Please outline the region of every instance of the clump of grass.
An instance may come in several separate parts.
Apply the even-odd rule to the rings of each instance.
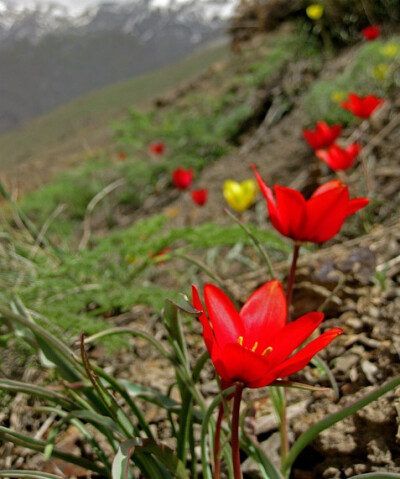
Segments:
[[[400,55],[391,59],[385,55],[385,46],[392,45],[400,47],[400,37],[393,37],[385,41],[376,41],[367,43],[358,50],[356,56],[346,67],[342,73],[333,78],[316,82],[305,97],[304,108],[310,119],[311,123],[322,119],[330,123],[342,123],[346,125],[356,121],[349,112],[340,107],[340,98],[346,99],[349,92],[355,92],[360,95],[375,94],[382,97],[386,96],[393,86],[394,76],[400,62]],[[387,65],[387,79],[379,75],[379,65]]]

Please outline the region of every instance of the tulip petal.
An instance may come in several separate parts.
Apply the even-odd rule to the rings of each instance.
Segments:
[[[282,186],[276,185],[275,184],[274,189],[281,228],[280,233],[295,240],[302,240],[302,233],[306,218],[306,201],[300,192],[296,190]]]
[[[268,211],[271,223],[272,223],[275,229],[283,235],[285,235],[284,230],[281,224],[280,218],[280,214],[272,191],[265,183],[259,174],[254,164],[251,165],[254,172],[260,189],[267,202]]]
[[[348,216],[355,213],[356,212],[369,204],[370,200],[367,198],[357,198],[350,200],[348,204],[346,215]]]
[[[285,361],[288,356],[305,341],[320,324],[325,316],[319,312],[311,312],[301,317],[290,323],[286,324],[284,328],[273,338],[269,344],[273,349],[271,353],[268,356],[271,362],[276,366]]]
[[[334,339],[344,331],[340,328],[335,328],[327,331],[317,338],[312,341],[298,352],[285,361],[278,367],[274,371],[276,378],[281,377],[286,377],[297,372],[306,366],[315,354],[323,349]]]
[[[259,380],[265,376],[270,367],[270,362],[268,356],[265,358],[243,347],[237,343],[225,345],[222,349],[219,357],[212,360],[219,375],[227,382],[242,382],[247,385],[248,385]]]
[[[307,223],[303,234],[309,241],[318,242],[326,241],[334,236],[340,229],[347,215],[347,211],[349,198],[348,188],[343,185],[339,182],[340,186],[335,188],[326,189],[322,192],[320,191],[312,196],[307,203]]]
[[[221,348],[228,343],[236,343],[239,337],[245,335],[241,318],[228,296],[220,289],[209,283],[204,286],[204,294],[205,302],[209,317],[213,330],[215,339],[219,347]]]
[[[199,317],[199,321],[201,322],[203,329],[203,335],[206,346],[208,351],[211,355],[214,348],[215,340],[213,332],[207,316],[204,311],[204,308],[201,302],[197,287],[194,285],[192,285],[192,300],[194,307],[198,310],[203,312]]]
[[[245,331],[245,346],[251,348],[257,341],[261,345],[267,341],[266,337],[271,338],[285,326],[287,313],[287,306],[284,292],[280,282],[276,280],[273,280],[268,282],[254,292],[241,309],[240,313]]]
[[[276,367],[267,372],[267,374],[261,379],[255,381],[250,384],[249,387],[254,388],[258,388],[266,386],[270,384],[278,378],[283,378],[295,373],[305,367],[310,361],[314,355],[324,348],[334,339],[343,332],[340,328],[335,328],[326,332],[311,342],[291,357]]]

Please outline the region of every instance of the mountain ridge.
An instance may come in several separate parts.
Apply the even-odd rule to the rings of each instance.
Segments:
[[[225,30],[229,16],[228,8],[233,8],[234,3],[221,0],[206,0],[199,2],[188,0],[183,3],[170,2],[162,8],[155,3],[136,1],[120,4],[110,2],[101,4],[80,16],[71,17],[61,4],[47,3],[32,9],[17,8],[6,10],[4,5],[11,0],[1,0],[0,17],[0,62],[2,69],[0,80],[1,101],[0,106],[0,133],[12,130],[32,119],[80,96],[113,83],[125,80],[164,66],[190,54],[200,46],[226,35]],[[14,24],[10,19],[10,12],[14,14]]]

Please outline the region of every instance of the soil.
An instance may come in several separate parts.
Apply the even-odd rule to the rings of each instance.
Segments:
[[[380,385],[400,374],[400,214],[400,129],[400,98],[397,91],[392,95],[367,128],[360,132],[364,158],[370,174],[370,191],[366,190],[361,164],[346,177],[354,196],[368,195],[374,198],[368,210],[351,217],[340,234],[323,246],[303,251],[299,261],[294,294],[293,318],[322,307],[326,317],[320,331],[335,327],[342,327],[345,332],[320,355],[329,364],[338,384],[339,397],[332,392],[288,390],[289,424],[293,440],[318,420],[350,404]],[[258,124],[243,132],[239,147],[230,155],[207,167],[197,179],[194,187],[208,187],[210,200],[203,208],[194,207],[187,193],[178,196],[173,192],[167,205],[163,195],[150,197],[141,210],[121,217],[121,225],[163,209],[171,216],[171,227],[208,221],[226,224],[233,222],[223,210],[222,183],[229,178],[239,181],[253,177],[249,164],[255,163],[267,184],[277,183],[295,188],[308,195],[321,183],[336,177],[317,161],[303,139],[301,131],[308,121],[301,107],[303,94],[318,74],[305,62],[286,66],[275,86],[270,105]],[[343,479],[358,474],[376,471],[400,473],[400,389],[396,389],[324,432],[300,455],[293,468],[292,479]],[[166,369],[162,359],[136,339],[130,348],[104,360],[101,347],[93,348],[90,355],[117,377],[135,377],[136,382],[166,391],[173,378],[173,371]],[[248,428],[272,458],[278,456],[277,426],[266,390],[247,392],[246,398],[249,409],[247,416]],[[257,271],[236,271],[234,279],[224,276],[227,289],[240,302],[267,279],[267,270],[261,266]],[[154,311],[137,305],[128,314],[108,319],[113,323],[141,327],[162,338]],[[13,450],[3,445],[4,456],[0,461],[0,467],[42,467],[40,458],[25,450]],[[259,198],[257,204],[241,216],[242,221],[270,228],[264,200]],[[1,411],[1,420],[22,431],[28,427],[17,410],[26,406],[25,400],[18,395],[11,414],[8,410]],[[147,409],[146,413],[160,439],[173,446],[158,410]],[[329,385],[315,368],[307,368],[291,378],[309,384]],[[338,71],[353,55],[351,48],[329,64],[318,76],[326,78]],[[199,324],[195,325],[189,338],[194,356],[200,353],[203,347]],[[203,375],[203,392],[211,396],[217,390],[211,366]],[[279,278],[285,282],[289,263],[285,261],[275,265]],[[245,477],[259,477],[253,465],[247,461],[244,466]],[[43,417],[30,418],[29,428],[36,430],[43,424]],[[64,473],[69,477],[89,477],[74,469]],[[70,430],[73,447],[77,447],[77,431]],[[186,215],[170,215],[176,210],[187,211]],[[290,108],[284,107],[287,96],[290,90]],[[349,137],[355,129],[350,127],[342,136]],[[56,472],[48,463],[46,470]]]

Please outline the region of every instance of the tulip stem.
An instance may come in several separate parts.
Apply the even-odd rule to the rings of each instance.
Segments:
[[[240,406],[244,384],[237,383],[235,391],[232,415],[231,438],[231,443],[234,475],[234,479],[242,479],[240,459],[239,436],[239,426]]]
[[[282,397],[283,395],[282,406],[280,412],[280,427],[281,449],[281,464],[283,464],[289,452],[289,439],[288,432],[287,413],[287,409],[286,405],[287,401],[286,394],[286,390],[287,389],[283,388]]]
[[[220,479],[221,470],[220,451],[221,432],[222,422],[224,415],[224,405],[223,401],[220,402],[218,413],[214,441],[214,479]]]
[[[290,320],[290,308],[292,300],[293,289],[296,270],[298,257],[299,256],[299,252],[301,245],[300,243],[294,243],[292,262],[288,279],[287,286],[286,296],[287,306],[287,312],[288,310],[287,316],[289,322]]]

